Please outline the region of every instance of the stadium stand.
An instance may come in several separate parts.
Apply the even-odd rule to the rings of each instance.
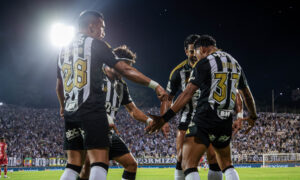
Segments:
[[[5,137],[8,145],[8,157],[14,157],[22,159],[27,157],[36,158],[49,158],[53,157],[60,158],[64,157],[65,155],[62,149],[63,141],[63,120],[59,118],[58,109],[38,109],[8,105],[4,105],[0,107],[0,135]],[[244,135],[242,130],[235,136],[232,142],[232,154],[235,163],[262,162],[262,154],[267,153],[300,153],[300,114],[278,113],[271,113],[261,112],[255,126],[249,134]],[[169,137],[165,138],[162,133],[152,134],[145,134],[144,129],[145,125],[131,118],[125,109],[121,109],[118,114],[116,124],[123,139],[131,150],[135,157],[140,158],[149,158],[153,157],[158,158],[171,158],[175,157],[175,137],[176,129],[179,116],[176,117],[176,120],[172,120],[171,129]],[[152,108],[141,108],[145,113],[158,114],[160,108],[154,107]]]

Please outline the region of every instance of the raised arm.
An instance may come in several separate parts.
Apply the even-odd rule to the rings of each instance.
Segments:
[[[152,80],[143,74],[133,67],[127,64],[123,61],[120,61],[116,63],[114,67],[121,75],[134,82],[142,85],[147,86],[155,90],[156,93],[158,97],[161,101],[166,99],[168,95],[167,94],[165,90],[156,82]]]

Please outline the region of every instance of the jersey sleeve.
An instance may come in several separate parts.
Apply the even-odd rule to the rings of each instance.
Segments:
[[[180,83],[180,78],[178,70],[173,71],[175,72],[171,72],[170,77],[168,82],[167,87],[166,89],[169,94],[173,96],[175,96],[177,92],[180,88],[181,84]]]
[[[125,105],[131,103],[132,101],[132,99],[129,93],[129,90],[127,85],[124,81],[123,94],[123,98],[121,104],[121,105]]]
[[[238,88],[239,89],[243,89],[247,87],[248,85],[245,75],[243,70],[242,69],[241,74],[239,81],[237,89]]]
[[[204,87],[203,86],[208,79],[210,79],[209,74],[209,69],[208,64],[206,60],[207,59],[204,59],[202,60],[196,64],[196,65],[193,69],[190,76],[189,82],[192,83],[200,88],[200,87]],[[202,61],[204,62],[201,62]]]
[[[94,39],[92,45],[92,54],[94,54],[96,55],[96,59],[109,66],[113,68],[116,63],[118,62],[117,59],[117,58],[113,52],[112,49],[109,44],[103,41]]]

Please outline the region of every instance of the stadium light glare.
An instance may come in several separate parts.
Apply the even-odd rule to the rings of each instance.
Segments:
[[[53,23],[51,30],[50,35],[52,43],[54,46],[58,46],[60,47],[66,45],[71,41],[75,34],[75,28],[71,26],[65,25],[61,23],[55,23],[54,25]]]
[[[0,106],[4,105],[3,104],[3,102],[0,102]]]

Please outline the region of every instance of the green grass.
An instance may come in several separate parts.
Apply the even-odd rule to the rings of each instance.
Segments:
[[[239,175],[241,180],[300,180],[300,167],[293,168],[237,168]],[[9,172],[8,175],[12,180],[58,180],[60,177],[63,171],[33,171],[31,172],[21,171],[19,172]],[[173,180],[174,169],[168,168],[151,169],[143,168],[139,168],[136,179],[139,180]],[[120,180],[122,175],[123,169],[109,169],[108,180]],[[207,172],[201,169],[200,174],[201,180],[207,180]],[[3,171],[2,174],[3,177]]]

